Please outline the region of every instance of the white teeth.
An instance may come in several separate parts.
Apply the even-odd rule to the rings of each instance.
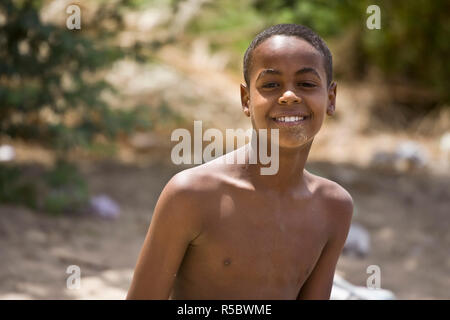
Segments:
[[[293,122],[297,121],[304,120],[304,117],[295,116],[287,117],[283,117],[285,116],[276,118],[276,121],[283,122]]]

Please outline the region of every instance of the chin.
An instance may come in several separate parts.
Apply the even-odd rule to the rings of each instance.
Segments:
[[[301,148],[312,143],[312,139],[308,139],[307,137],[303,136],[302,137],[294,139],[292,138],[288,139],[280,138],[278,145],[280,148],[293,149]]]

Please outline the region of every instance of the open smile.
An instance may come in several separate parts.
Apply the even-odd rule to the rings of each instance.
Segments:
[[[311,116],[310,115],[307,115],[303,116],[284,116],[272,118],[271,119],[279,125],[284,126],[294,126],[303,124],[303,123],[311,118]]]

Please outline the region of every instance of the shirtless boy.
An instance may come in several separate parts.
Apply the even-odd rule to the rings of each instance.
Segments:
[[[176,174],[167,184],[161,194],[139,257],[127,299],[329,299],[336,265],[348,233],[353,210],[353,201],[348,192],[336,183],[308,172],[305,165],[314,138],[318,133],[326,115],[334,115],[336,99],[336,83],[332,81],[332,65],[330,52],[323,40],[309,29],[299,25],[276,25],[262,32],[253,40],[244,57],[244,71],[245,85],[241,83],[241,98],[244,114],[250,118],[254,129],[279,129],[279,171],[273,175],[260,175],[261,164],[224,164],[219,158]],[[249,149],[247,145],[232,152],[245,152],[247,160]],[[282,121],[285,116],[298,118],[294,121]]]

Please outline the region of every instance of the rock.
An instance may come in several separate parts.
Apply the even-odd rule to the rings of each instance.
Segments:
[[[118,217],[120,213],[120,209],[118,204],[108,196],[106,195],[100,195],[91,198],[90,203],[93,213],[103,218],[113,219]]]
[[[353,255],[361,258],[367,256],[370,250],[370,235],[368,231],[361,225],[356,223],[352,223],[346,241],[344,245],[343,252],[344,254]]]

